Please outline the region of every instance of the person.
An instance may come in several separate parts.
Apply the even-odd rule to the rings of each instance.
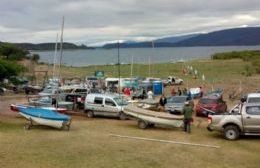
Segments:
[[[177,94],[178,92],[178,96],[181,96],[182,94],[182,92],[180,88],[178,86]]]
[[[148,94],[148,99],[153,99],[153,93],[150,89],[147,94]]]
[[[172,87],[171,94],[172,96],[176,96],[176,92],[174,87]]]
[[[191,132],[191,128],[192,116],[193,109],[192,106],[191,101],[186,101],[183,110],[184,120],[183,118],[184,130],[182,131],[189,133]]]
[[[203,97],[204,93],[203,89],[200,85],[199,89],[200,87],[200,97]]]
[[[164,107],[167,102],[167,100],[164,94],[163,93],[161,97],[160,96],[159,104],[160,106],[159,107],[160,112],[161,110],[164,111]]]

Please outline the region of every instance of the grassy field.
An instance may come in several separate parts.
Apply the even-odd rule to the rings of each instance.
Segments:
[[[206,122],[204,122],[198,127],[194,124],[192,130],[192,135],[184,134],[180,129],[164,128],[155,128],[144,130],[138,129],[135,121],[120,121],[116,119],[105,119],[99,118],[89,119],[82,117],[74,117],[71,130],[69,132],[65,131],[61,131],[44,127],[36,127],[29,131],[23,130],[24,119],[20,118],[0,120],[0,143],[1,147],[0,154],[0,167],[10,168],[13,167],[25,168],[44,167],[56,168],[85,167],[125,167],[148,168],[181,167],[199,168],[203,167],[218,168],[218,167],[255,168],[259,167],[260,161],[260,151],[259,138],[255,137],[246,138],[233,142],[224,140],[219,133],[211,133],[206,130]],[[123,139],[109,136],[109,133],[150,138],[214,145],[220,146],[220,149],[179,145],[128,139]]]
[[[241,168],[258,168],[260,164],[260,152],[259,137],[244,137],[237,141],[230,141],[224,140],[221,134],[216,132],[212,133],[206,130],[207,122],[206,118],[196,118],[190,135],[184,133],[178,128],[153,128],[145,130],[138,129],[136,121],[122,121],[115,119],[99,118],[89,119],[83,116],[73,116],[72,126],[70,132],[57,130],[46,127],[35,127],[28,131],[24,130],[23,126],[26,120],[14,114],[6,115],[9,113],[8,107],[11,102],[17,102],[17,98],[10,95],[7,101],[4,96],[0,100],[0,167],[7,168],[17,167],[22,168],[48,167],[49,168],[94,167],[111,168],[109,167],[161,168],[183,167],[188,168],[228,168],[232,167]],[[169,75],[175,75],[183,78],[185,82],[185,86],[192,87],[203,86],[208,89],[220,87],[224,89],[224,99],[230,104],[237,102],[228,100],[228,93],[233,90],[237,91],[240,87],[243,92],[259,90],[260,75],[255,75],[248,77],[242,75],[244,68],[247,63],[240,60],[201,60],[184,63],[187,65],[192,65],[201,74],[205,74],[206,78],[206,83],[199,79],[193,79],[191,75],[184,76],[181,71],[183,64],[157,64],[151,66],[152,76],[157,77],[166,77]],[[115,66],[92,66],[94,67],[77,68],[63,67],[62,75],[68,77],[83,77],[87,75],[93,75],[93,70],[104,70],[107,76],[117,76],[117,70]],[[111,137],[109,133],[124,135],[194,143],[196,143],[221,146],[219,149],[181,145]],[[148,76],[148,65],[134,65],[134,76]],[[123,65],[121,69],[122,76],[127,77],[130,73],[130,65]],[[171,88],[167,88],[165,93],[169,94]],[[39,65],[39,69],[47,68]],[[23,101],[20,97],[19,101]]]

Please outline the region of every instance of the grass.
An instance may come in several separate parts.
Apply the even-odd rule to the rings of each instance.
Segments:
[[[210,133],[205,128],[205,119],[200,128],[193,126],[191,135],[184,134],[180,129],[162,128],[153,128],[146,130],[139,130],[135,121],[120,121],[116,119],[107,119],[99,118],[95,119],[75,118],[72,127],[69,132],[52,129],[45,127],[36,127],[29,131],[23,130],[23,124],[26,120],[20,119],[15,121],[15,127],[12,120],[0,122],[0,127],[6,127],[0,131],[0,142],[1,146],[0,157],[0,167],[28,167],[53,167],[57,168],[82,167],[134,167],[138,168],[183,167],[193,167],[191,168],[208,167],[214,168],[221,167],[248,167],[255,168],[260,164],[260,153],[259,138],[254,137],[249,139],[245,138],[233,142],[224,140],[219,133]],[[109,136],[109,133],[160,139],[206,144],[217,145],[222,147],[219,149],[197,147],[135,140],[118,138]]]

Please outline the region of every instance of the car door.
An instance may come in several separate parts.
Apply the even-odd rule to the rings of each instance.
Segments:
[[[115,102],[110,98],[105,98],[104,109],[105,107],[106,115],[111,116],[118,116],[118,109]]]
[[[103,100],[103,97],[95,97],[94,100],[94,104],[92,105],[93,107],[93,111],[95,115],[104,115],[105,111]]]
[[[260,131],[260,106],[246,106],[248,107],[244,107],[243,112],[244,112],[242,116],[243,120],[244,128],[245,132],[259,133]]]

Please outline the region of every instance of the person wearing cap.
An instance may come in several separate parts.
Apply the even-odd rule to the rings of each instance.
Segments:
[[[189,133],[191,132],[191,127],[190,125],[192,121],[192,114],[193,110],[192,103],[191,101],[187,101],[186,100],[185,105],[183,109],[183,113],[184,117],[183,121],[184,129],[183,131]]]

